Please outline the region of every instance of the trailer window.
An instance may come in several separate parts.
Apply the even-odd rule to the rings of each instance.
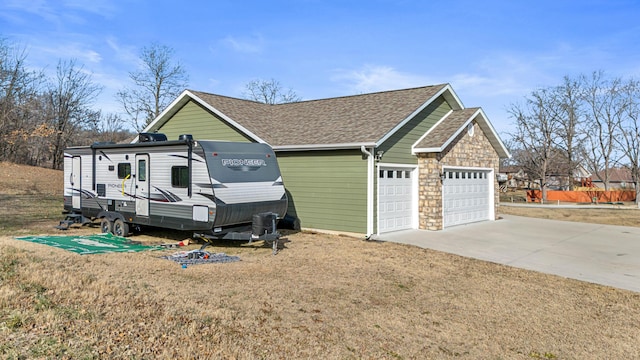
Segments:
[[[146,160],[142,159],[141,159],[139,160],[138,161],[138,181],[140,181],[142,182],[146,181],[146,173],[147,175],[146,166]]]
[[[173,187],[184,188],[188,187],[189,179],[189,172],[187,166],[173,166],[171,170],[171,181]]]
[[[118,178],[120,179],[124,179],[131,175],[131,164],[129,163],[118,163]]]

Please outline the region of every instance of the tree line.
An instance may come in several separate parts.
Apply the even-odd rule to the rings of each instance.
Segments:
[[[96,100],[103,90],[102,86],[93,81],[92,74],[74,59],[58,59],[54,74],[47,76],[44,69],[34,70],[27,66],[27,52],[4,38],[0,38],[0,160],[37,166],[47,166],[57,169],[62,168],[64,161],[64,149],[69,146],[89,145],[95,142],[108,141],[124,141],[134,134],[125,128],[125,121],[119,114],[103,112],[95,107]]]
[[[637,192],[640,175],[640,145],[639,141],[640,129],[640,81],[634,79],[608,76],[602,71],[596,71],[590,74],[583,74],[573,77],[565,76],[560,84],[537,89],[524,98],[523,102],[509,104],[508,111],[514,122],[515,130],[509,134],[508,144],[513,156],[506,163],[522,167],[530,179],[538,183],[545,201],[550,178],[559,176],[566,181],[565,188],[571,188],[574,184],[576,171],[582,167],[592,174],[592,178],[601,180],[608,191],[610,187],[610,178],[613,168],[625,168],[629,170]]]
[[[44,69],[34,70],[27,66],[27,51],[0,36],[0,160],[17,163],[61,169],[64,162],[64,149],[70,146],[89,145],[96,142],[123,142],[132,140],[138,131],[142,130],[166,108],[188,85],[188,74],[180,62],[176,60],[174,50],[167,46],[156,43],[143,47],[139,53],[140,66],[127,74],[131,83],[116,92],[115,98],[122,108],[122,113],[108,113],[96,108],[96,100],[105,88],[94,81],[91,73],[74,59],[58,59],[54,74],[46,77]],[[253,80],[245,85],[246,92],[242,94],[246,99],[270,104],[299,101],[300,97],[290,89],[284,89],[277,80]]]

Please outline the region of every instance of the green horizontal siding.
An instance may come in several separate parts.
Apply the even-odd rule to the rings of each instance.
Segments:
[[[443,96],[436,99],[421,111],[404,126],[391,136],[375,150],[384,152],[381,162],[389,164],[404,164],[417,165],[417,157],[411,153],[412,146],[428,131],[452,109]],[[374,191],[374,229],[378,228],[378,191]],[[376,166],[374,177],[374,188],[378,190],[378,170]]]
[[[411,154],[411,146],[415,143],[434,125],[448,113],[452,109],[442,96],[433,101],[406,124],[383,143],[377,150],[383,150],[384,154],[381,162],[386,163],[417,164],[417,157]]]
[[[277,156],[284,183],[289,195],[289,205],[288,214],[299,217],[302,228],[310,228],[361,233],[366,233],[367,225],[367,161],[363,159],[360,150],[341,150],[337,151],[278,152]]]
[[[243,142],[251,142],[251,140],[224,121],[191,100],[170,118],[158,131],[167,135],[168,139],[175,140],[182,134],[191,134],[197,140],[219,140]]]

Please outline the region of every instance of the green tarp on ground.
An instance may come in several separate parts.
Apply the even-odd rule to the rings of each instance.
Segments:
[[[147,250],[157,250],[161,248],[157,246],[149,246],[130,241],[131,240],[106,233],[108,234],[100,234],[81,236],[32,236],[16,237],[15,239],[53,246],[62,249],[83,255],[88,254],[108,253],[115,252],[137,252]]]

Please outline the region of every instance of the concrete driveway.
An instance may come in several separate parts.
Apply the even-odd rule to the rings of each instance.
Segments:
[[[378,240],[408,244],[507,265],[604,285],[640,292],[640,228],[537,219],[507,215],[502,215],[503,219],[454,227],[437,232],[418,230],[399,231],[378,236]]]

